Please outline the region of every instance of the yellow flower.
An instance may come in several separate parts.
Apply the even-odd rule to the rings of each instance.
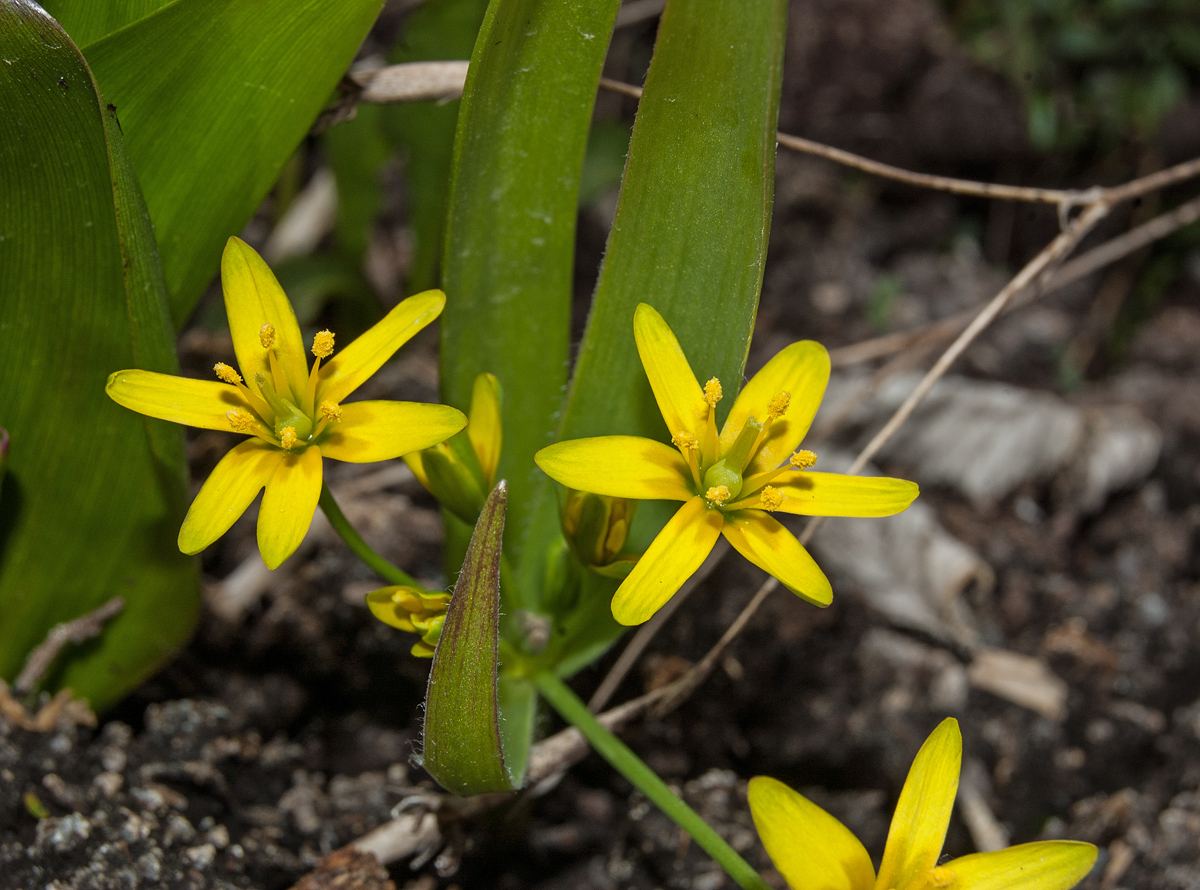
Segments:
[[[205,381],[138,370],[121,370],[109,376],[106,391],[114,401],[139,413],[196,427],[250,434],[218,463],[192,503],[179,533],[178,544],[183,553],[198,553],[226,532],[265,486],[257,527],[258,544],[265,563],[274,569],[296,550],[311,522],[322,488],[322,456],[350,462],[372,462],[390,459],[438,443],[462,429],[467,418],[449,406],[389,401],[343,401],[383,365],[397,349],[438,316],[446,299],[440,291],[430,291],[405,299],[369,330],[325,364],[334,351],[333,333],[320,331],[313,341],[314,364],[309,369],[297,319],[288,300],[267,264],[245,242],[231,237],[222,257],[222,279],[228,320],[240,371],[220,362],[214,368],[218,381]]]
[[[749,804],[758,833],[773,862],[792,890],[1068,890],[1090,871],[1098,853],[1092,844],[1069,841],[1032,842],[993,852],[972,854],[938,865],[957,790],[961,764],[962,742],[957,722],[949,717],[928,738],[914,760],[894,814],[878,876],[862,843],[834,817],[779,781],[766,777],[755,777],[749,784]]]
[[[641,360],[675,448],[654,440],[631,436],[608,436],[562,442],[539,451],[534,460],[547,475],[570,488],[623,498],[679,500],[685,502],[652,543],[614,595],[612,613],[624,625],[640,624],[653,615],[701,565],[722,533],[741,554],[807,600],[821,606],[831,603],[832,591],[827,578],[794,536],[768,513],[773,511],[822,516],[887,516],[904,510],[919,494],[915,483],[899,479],[806,472],[817,461],[813,452],[796,450],[812,422],[828,381],[830,365],[826,349],[813,341],[796,342],[781,351],[741,389],[718,435],[714,409],[724,393],[716,377],[701,387],[670,328],[655,309],[642,303],[635,310],[634,333]]]
[[[369,593],[366,598],[369,609],[376,618],[391,626],[420,636],[420,640],[411,647],[411,654],[418,657],[432,657],[440,636],[451,596],[447,593],[437,593],[410,586],[397,585],[383,588]]]

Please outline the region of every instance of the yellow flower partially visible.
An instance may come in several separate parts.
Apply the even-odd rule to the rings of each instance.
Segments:
[[[428,291],[406,299],[334,358],[334,334],[325,330],[313,337],[314,362],[310,370],[295,313],[272,271],[256,252],[238,238],[230,238],[222,258],[222,280],[227,315],[240,372],[222,362],[213,367],[218,381],[205,381],[140,370],[121,370],[109,376],[106,391],[114,401],[139,413],[196,427],[249,434],[250,438],[235,446],[212,471],[187,513],[177,539],[181,552],[198,553],[227,531],[265,487],[257,525],[258,547],[267,566],[274,569],[296,550],[310,524],[322,490],[322,456],[349,462],[373,462],[391,459],[439,443],[463,428],[467,419],[456,409],[442,405],[389,401],[343,401],[381,367],[395,351],[440,314],[446,299],[440,291]]]
[[[411,654],[420,657],[432,657],[440,636],[451,596],[447,593],[436,593],[405,585],[396,585],[370,592],[366,598],[369,609],[376,618],[393,627],[420,636],[420,640],[411,647]]]
[[[702,564],[722,534],[741,554],[811,603],[829,605],[833,591],[824,573],[791,533],[769,514],[777,511],[803,515],[878,517],[902,512],[919,494],[916,484],[905,480],[809,472],[817,458],[812,452],[797,450],[816,413],[828,380],[831,365],[825,348],[811,340],[792,343],[773,358],[740,391],[719,434],[715,422],[716,405],[724,397],[721,382],[713,377],[701,388],[675,336],[659,313],[645,303],[635,310],[634,329],[638,352],[674,446],[636,436],[607,436],[561,442],[539,451],[534,460],[547,475],[570,488],[618,498],[679,500],[685,502],[650,545],[615,594],[611,609],[618,622],[631,626],[648,620]]]
[[[754,822],[767,853],[792,890],[1068,890],[1088,874],[1098,854],[1094,845],[1066,840],[1028,843],[993,852],[971,854],[938,865],[958,787],[963,742],[955,719],[944,720],[922,746],[909,772],[894,814],[878,876],[862,843],[834,817],[782,783],[767,777],[755,777],[749,784],[749,802]]]

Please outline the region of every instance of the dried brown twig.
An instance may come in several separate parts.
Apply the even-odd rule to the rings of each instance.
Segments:
[[[61,623],[52,628],[43,642],[30,653],[22,670],[14,682],[13,689],[17,695],[25,695],[32,692],[59,653],[67,644],[83,642],[97,636],[102,632],[105,622],[116,615],[124,608],[125,602],[122,597],[116,596],[94,610],[69,622]]]

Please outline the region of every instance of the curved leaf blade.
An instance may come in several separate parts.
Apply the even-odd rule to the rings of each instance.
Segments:
[[[511,790],[516,786],[506,762],[500,724],[499,664],[500,564],[507,492],[503,479],[487,497],[474,531],[461,572],[453,592],[429,676],[426,698],[423,766],[446,789],[462,795]]]
[[[123,410],[104,395],[104,380],[112,370],[136,365],[164,372],[177,371],[152,229],[118,129],[80,53],[55,21],[28,0],[0,1],[0,105],[11,137],[0,142],[0,294],[0,327],[7,335],[0,357],[0,422],[13,436],[0,509],[0,672],[9,679],[54,624],[76,618],[119,594],[127,605],[99,640],[68,654],[49,685],[69,686],[101,710],[136,685],[184,643],[199,611],[199,584],[194,560],[180,554],[173,542],[186,505],[186,473],[180,429]]]
[[[117,106],[130,157],[139,176],[158,239],[172,316],[179,327],[216,271],[226,238],[243,229],[352,60],[382,6],[382,0],[255,0],[178,0],[87,47],[87,58],[108,101]]]

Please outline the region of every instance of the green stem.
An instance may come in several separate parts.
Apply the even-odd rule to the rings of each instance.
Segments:
[[[533,679],[542,695],[564,719],[578,728],[594,749],[692,837],[744,890],[771,890],[770,885],[697,814],[683,801],[630,749],[600,723],[568,686],[550,672],[542,672]]]
[[[373,550],[351,525],[336,502],[327,484],[323,482],[319,505],[333,528],[355,554],[380,577],[392,584],[422,587],[417,581]]]

